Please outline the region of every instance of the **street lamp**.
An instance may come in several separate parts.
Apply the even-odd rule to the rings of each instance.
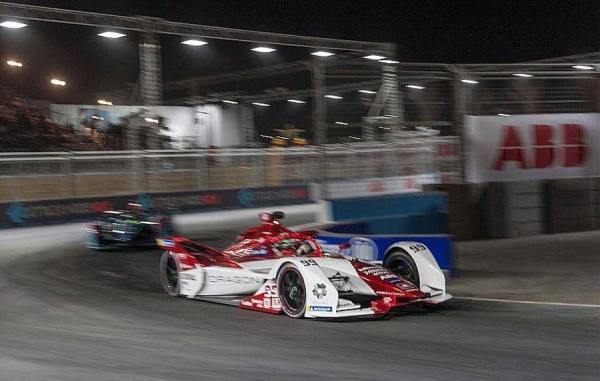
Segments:
[[[96,101],[98,102],[97,103],[101,105],[103,105],[112,106],[113,104],[112,102],[100,99]]]
[[[21,62],[13,61],[14,60],[10,60],[6,62],[7,64],[7,65],[15,67],[21,67],[23,66]]]

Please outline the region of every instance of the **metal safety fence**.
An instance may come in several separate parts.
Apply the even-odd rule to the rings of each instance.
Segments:
[[[307,148],[231,149],[172,151],[154,151],[84,152],[0,154],[0,201],[11,201],[121,195],[128,194],[276,186],[282,185],[393,177],[420,174],[439,174],[442,181],[452,181],[461,178],[458,139],[438,137],[393,144],[380,143],[345,145],[335,145]]]

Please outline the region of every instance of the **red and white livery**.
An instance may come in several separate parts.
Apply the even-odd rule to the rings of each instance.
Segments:
[[[337,318],[384,315],[399,307],[416,303],[438,304],[452,297],[445,290],[445,277],[426,246],[416,252],[407,248],[415,243],[408,242],[395,244],[400,248],[407,246],[404,257],[403,277],[383,267],[338,254],[325,252],[313,237],[312,232],[295,232],[282,226],[279,220],[283,218],[283,213],[260,213],[261,226],[249,229],[238,237],[230,247],[221,251],[183,237],[174,237],[157,240],[158,245],[165,250],[160,261],[160,275],[164,289],[171,295],[236,305],[242,308],[276,314],[284,313],[292,318]]]

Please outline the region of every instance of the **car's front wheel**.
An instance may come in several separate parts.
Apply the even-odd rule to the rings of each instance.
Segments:
[[[388,255],[383,263],[383,267],[389,270],[404,279],[419,287],[420,287],[420,279],[418,269],[412,257],[402,250],[395,250]]]
[[[165,251],[161,257],[160,266],[160,277],[163,288],[169,295],[176,296],[180,296],[180,285],[179,274],[180,272],[179,263],[173,254],[169,251]]]
[[[278,275],[277,280],[278,298],[279,296],[281,307],[285,314],[293,318],[301,318],[304,316],[306,307],[306,289],[303,277],[298,269],[294,264],[288,263],[281,268]]]

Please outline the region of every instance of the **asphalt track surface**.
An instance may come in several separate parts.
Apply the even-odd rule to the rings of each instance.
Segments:
[[[0,256],[0,381],[38,380],[85,381],[108,380],[445,380],[599,380],[599,308],[463,300],[453,300],[442,312],[402,314],[391,319],[341,323],[291,319],[227,306],[170,297],[162,291],[157,274],[159,250],[97,252],[86,250],[78,237],[43,246],[24,241],[18,254]],[[226,230],[201,236],[204,242],[223,248],[238,231]]]

